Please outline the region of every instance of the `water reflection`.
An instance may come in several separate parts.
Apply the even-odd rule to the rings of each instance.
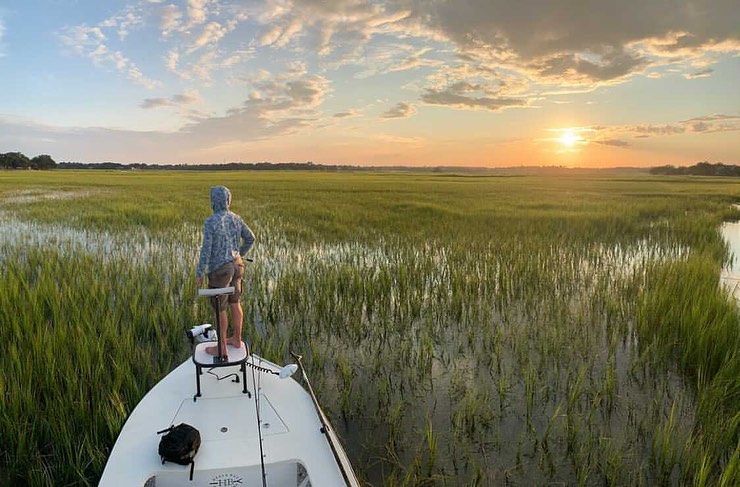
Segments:
[[[142,229],[132,230],[124,234],[116,234],[75,228],[59,224],[45,224],[19,219],[7,212],[0,212],[0,247],[50,248],[64,255],[82,253],[93,256],[101,256],[106,262],[116,258],[124,258],[133,263],[145,266],[173,255],[184,255],[191,254],[191,258],[195,261],[197,249],[193,234],[189,237],[190,242],[176,241],[154,238]]]
[[[721,233],[724,239],[727,243],[731,254],[731,259],[728,265],[721,271],[721,281],[723,285],[727,287],[735,298],[740,300],[740,221],[735,222],[724,222],[721,228]]]
[[[90,191],[70,191],[39,189],[26,189],[7,193],[0,200],[0,205],[19,204],[25,204],[49,200],[60,200],[80,198],[89,196],[94,193]]]

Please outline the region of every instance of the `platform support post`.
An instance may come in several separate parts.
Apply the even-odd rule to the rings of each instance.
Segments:
[[[195,401],[197,397],[201,397],[200,374],[201,376],[201,366],[197,364],[196,365],[196,378],[197,392],[195,396],[194,397],[194,401]]]
[[[243,393],[248,395],[249,399],[252,396],[250,390],[249,392],[247,388],[246,369],[246,362],[243,362],[241,365],[242,378],[243,384]]]
[[[216,317],[215,321],[217,325],[218,353],[213,359],[214,363],[224,363],[228,361],[227,355],[222,355],[222,350],[226,349],[226,346],[224,333],[222,333],[221,320],[220,296],[212,296],[214,310],[215,310]]]

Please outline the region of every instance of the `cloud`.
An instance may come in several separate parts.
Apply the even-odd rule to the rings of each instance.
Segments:
[[[146,109],[170,106],[182,106],[201,102],[202,99],[197,91],[193,90],[181,93],[168,98],[148,98],[143,101],[140,106]]]
[[[737,28],[737,5],[731,0],[712,2],[711,8],[698,8],[689,0],[668,0],[664,2],[645,2],[638,0],[581,2],[576,9],[571,0],[536,0],[525,2],[514,0],[441,0],[433,2],[422,0],[398,0],[394,5],[399,9],[408,9],[412,12],[405,20],[404,30],[422,36],[449,41],[471,59],[484,60],[492,66],[505,67],[540,82],[555,82],[559,84],[609,84],[622,81],[665,59],[694,66],[696,62],[714,63],[711,53],[740,51],[740,32]]]
[[[133,6],[128,6],[118,13],[104,20],[97,24],[99,28],[115,29],[120,40],[123,41],[129,34],[133,28],[137,28],[144,25],[143,11],[139,5],[131,5]]]
[[[714,71],[715,70],[711,68],[707,68],[702,70],[691,73],[684,74],[684,77],[688,79],[694,79],[699,78],[710,77],[711,75]]]
[[[506,108],[520,106],[526,106],[526,102],[520,99],[510,98],[474,97],[465,96],[447,91],[438,91],[430,90],[421,96],[421,100],[428,104],[443,105],[459,109],[484,109],[494,111],[498,111]]]
[[[242,135],[241,131],[251,131],[250,124],[255,124],[266,132],[291,133],[308,126],[319,120],[319,115],[316,111],[321,105],[332,90],[330,81],[322,76],[308,74],[303,63],[297,63],[289,70],[276,74],[261,72],[252,80],[244,80],[252,90],[242,105],[229,111],[226,116],[201,120],[183,129],[195,133],[211,133],[219,139],[227,141],[240,139]],[[230,122],[235,127],[227,127]]]
[[[62,43],[71,48],[76,54],[85,55],[96,53],[101,54],[108,51],[104,44],[106,37],[103,33],[100,27],[89,27],[86,25],[79,25],[65,30],[60,36]]]
[[[241,106],[231,109],[223,116],[198,119],[182,128],[180,132],[199,140],[206,140],[210,144],[220,144],[241,141],[259,140],[268,137],[295,133],[316,123],[320,119],[316,110],[331,91],[330,81],[321,76],[307,74],[297,67],[286,72],[275,75],[261,75],[255,82],[250,84],[253,89],[250,95]]]
[[[568,145],[583,146],[595,144],[620,148],[630,148],[641,139],[678,136],[699,136],[703,134],[719,132],[740,131],[740,115],[722,114],[713,114],[665,124],[650,124],[574,127],[549,129],[549,131],[558,133],[559,137],[546,138],[537,140],[554,143],[562,152],[565,134],[573,134]],[[573,147],[567,151],[575,151]]]
[[[112,68],[123,74],[133,82],[152,90],[161,83],[144,75],[135,63],[128,58],[120,51],[109,49],[106,43],[107,37],[99,26],[90,27],[85,24],[66,29],[58,35],[63,45],[67,46],[75,54],[91,59],[95,65]]]
[[[120,39],[123,40],[129,33],[131,28],[142,25],[143,21],[142,17],[132,12],[128,12],[122,17],[118,19],[118,28],[117,32]]]
[[[681,121],[678,123],[687,124],[693,123],[698,121],[705,122],[728,121],[736,121],[740,120],[740,115],[715,114],[713,115],[709,115],[703,116]]]
[[[449,63],[442,69],[437,70],[426,77],[424,86],[417,91],[422,91],[421,100],[427,103],[452,106],[458,109],[477,109],[500,110],[508,107],[529,106],[540,96],[532,87],[527,78],[511,71],[496,68],[473,56],[458,53],[455,57],[461,61],[457,63]]]
[[[425,48],[418,52],[408,56],[401,60],[401,62],[389,67],[388,72],[397,72],[415,69],[421,67],[435,67],[444,65],[444,61],[424,58],[423,55],[431,49]]]
[[[612,146],[619,147],[628,147],[632,145],[627,141],[626,141],[619,139],[604,139],[602,140],[595,140],[595,142],[599,144]]]
[[[358,115],[356,111],[353,109],[351,109],[346,111],[333,114],[332,117],[341,119],[343,118],[347,118],[354,117]]]
[[[170,47],[165,60],[165,66],[169,71],[186,80],[198,79],[210,84],[214,72],[233,67],[254,56],[255,49],[242,47],[223,49],[220,45],[223,39],[249,17],[238,5],[224,5],[208,0],[189,0],[186,7],[188,14],[188,21],[184,22],[182,10],[173,4],[160,8],[158,12],[159,24],[162,40],[169,42]]]
[[[222,49],[220,45],[223,38],[247,19],[246,6],[238,3],[224,3],[214,0],[188,0],[164,4],[159,1],[138,0],[135,4],[124,7],[117,13],[94,25],[83,24],[64,29],[57,34],[63,45],[78,55],[91,58],[96,65],[102,67],[113,67],[132,81],[150,89],[161,85],[161,82],[145,74],[143,69],[127,54],[130,41],[129,34],[134,28],[155,27],[159,32],[167,53],[164,59],[164,68],[186,80],[196,79],[211,83],[213,71],[231,68],[254,56],[254,50],[246,47],[246,41],[236,48]],[[135,54],[136,59],[145,60],[153,48]],[[118,36],[118,43],[113,42],[113,34]],[[153,69],[150,64],[141,64],[149,69]]]
[[[393,42],[368,45],[363,50],[361,58],[363,69],[354,76],[359,79],[390,73],[411,70],[423,67],[440,67],[445,64],[442,60],[429,58],[425,56],[433,50],[428,47],[420,47],[409,44]],[[346,64],[346,60],[338,64]]]
[[[628,130],[640,135],[651,136],[656,135],[660,136],[682,134],[688,129],[684,126],[667,124],[665,125],[645,125],[631,126]]]
[[[206,21],[208,14],[207,5],[211,2],[208,0],[187,0],[187,13],[190,20],[187,28],[189,28],[202,24]]]
[[[178,51],[175,50],[168,52],[165,62],[166,65],[169,70],[174,73],[177,73],[177,68],[180,56]]]
[[[693,118],[688,120],[680,121],[679,124],[688,127],[689,131],[696,133],[708,133],[719,132],[740,131],[740,115],[715,114],[707,116]]]
[[[408,103],[403,102],[399,102],[396,106],[391,108],[382,114],[381,118],[391,119],[394,118],[408,118],[416,114],[416,108]]]
[[[240,46],[222,50],[220,43],[225,36],[233,31],[248,18],[243,4],[225,4],[211,0],[191,0],[163,5],[162,2],[140,0],[135,4],[125,7],[119,12],[94,25],[83,24],[64,29],[57,34],[63,46],[78,55],[91,58],[96,66],[112,68],[126,75],[128,79],[149,89],[160,86],[161,82],[147,75],[141,67],[125,53],[129,44],[128,33],[135,28],[154,26],[159,32],[167,53],[163,60],[164,68],[185,80],[197,79],[211,84],[213,72],[234,67],[254,56],[254,49],[247,48],[245,42]],[[137,59],[146,59],[152,50],[136,53]],[[119,39],[117,43],[111,38],[115,33]],[[149,63],[146,68],[154,70]]]
[[[140,106],[145,109],[156,108],[166,106],[174,106],[173,102],[166,98],[147,98],[142,102]]]
[[[280,47],[285,47],[302,28],[301,22],[297,19],[293,19],[282,25],[274,25],[265,30],[259,37],[258,42],[261,47],[269,46]]]
[[[409,15],[409,10],[399,10],[386,11],[386,6],[361,0],[266,0],[256,13],[256,18],[263,28],[258,38],[259,45],[283,48],[300,37],[319,55],[324,56],[334,53],[351,44],[350,48],[344,54],[356,53],[369,40],[375,35],[388,31],[390,25],[395,24]]]
[[[280,112],[295,110],[310,110],[319,106],[330,91],[330,82],[322,76],[312,75],[297,79],[286,78],[286,76],[282,75],[254,85],[255,89],[250,96],[247,104],[258,108],[265,113]]]
[[[698,35],[684,30],[673,30],[660,35],[633,42],[652,55],[672,60],[679,60],[683,59],[694,60],[705,58],[707,55],[736,52],[740,47],[740,40],[737,32],[723,32],[720,36],[710,35]],[[718,3],[713,10],[717,13],[723,12],[726,7]]]
[[[181,23],[183,15],[179,8],[175,4],[170,4],[159,9],[160,21],[159,26],[163,37],[169,36],[172,32],[180,29],[182,24]]]
[[[526,70],[541,81],[554,82],[561,82],[565,84],[582,83],[586,84],[619,80],[636,73],[647,64],[646,60],[638,55],[622,52],[612,51],[608,53],[594,57],[595,61],[589,60],[584,54],[561,54],[550,57],[539,59],[527,65]]]
[[[190,49],[182,53],[176,49],[169,52],[165,58],[165,65],[170,72],[185,80],[199,79],[207,84],[212,81],[212,75],[214,71],[229,68],[253,54],[243,51],[238,51],[225,58],[220,51],[212,46],[195,56],[190,55],[194,52]]]
[[[228,27],[223,26],[217,22],[210,22],[205,25],[203,30],[193,43],[187,52],[191,53],[209,44],[217,44],[229,31]]]
[[[678,135],[688,133],[705,133],[735,131],[740,130],[740,115],[736,115],[716,114],[689,119],[670,124],[660,125],[649,125],[623,126],[618,130],[631,133],[636,137],[643,138],[657,136],[661,136]]]
[[[526,99],[508,96],[504,94],[501,84],[496,85],[472,83],[465,81],[458,81],[454,83],[439,89],[431,88],[426,88],[426,92],[421,95],[421,101],[428,104],[443,105],[458,109],[482,109],[494,111],[498,111],[506,108],[527,106],[529,103]]]
[[[719,132],[740,131],[740,115],[720,114],[713,114],[665,124],[618,125],[612,126],[599,126],[585,127],[572,129],[584,135],[584,141],[619,147],[628,147],[632,145],[624,138],[640,139],[691,134],[702,134]]]

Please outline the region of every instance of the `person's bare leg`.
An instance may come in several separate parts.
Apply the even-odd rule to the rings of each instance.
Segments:
[[[232,322],[233,335],[228,339],[228,343],[234,347],[238,349],[241,345],[242,339],[241,340],[242,333],[243,313],[240,301],[235,303],[230,303],[231,316]]]
[[[218,329],[219,336],[224,337],[224,348],[221,355],[226,356],[227,352],[226,346],[228,342],[228,338],[226,338],[226,335],[228,327],[228,318],[226,310],[220,310],[220,316],[219,331]],[[212,355],[218,355],[218,346],[206,347],[206,352]]]

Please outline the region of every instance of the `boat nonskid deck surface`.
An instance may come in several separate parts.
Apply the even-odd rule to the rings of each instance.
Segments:
[[[315,407],[309,394],[293,379],[280,379],[276,374],[281,370],[277,365],[253,355],[246,360],[250,393],[245,393],[239,367],[220,367],[205,371],[200,377],[201,397],[194,398],[196,366],[190,359],[178,367],[153,388],[133,411],[122,430],[110,456],[99,485],[103,487],[116,486],[147,487],[264,485],[260,457],[260,427],[267,485],[273,487],[342,486],[346,483],[325,436]],[[202,443],[195,459],[192,482],[189,467],[170,463],[162,464],[158,451],[160,436],[157,431],[185,422],[199,429]],[[252,372],[251,365],[263,367],[274,373]],[[257,399],[259,407],[259,423],[257,419]]]

